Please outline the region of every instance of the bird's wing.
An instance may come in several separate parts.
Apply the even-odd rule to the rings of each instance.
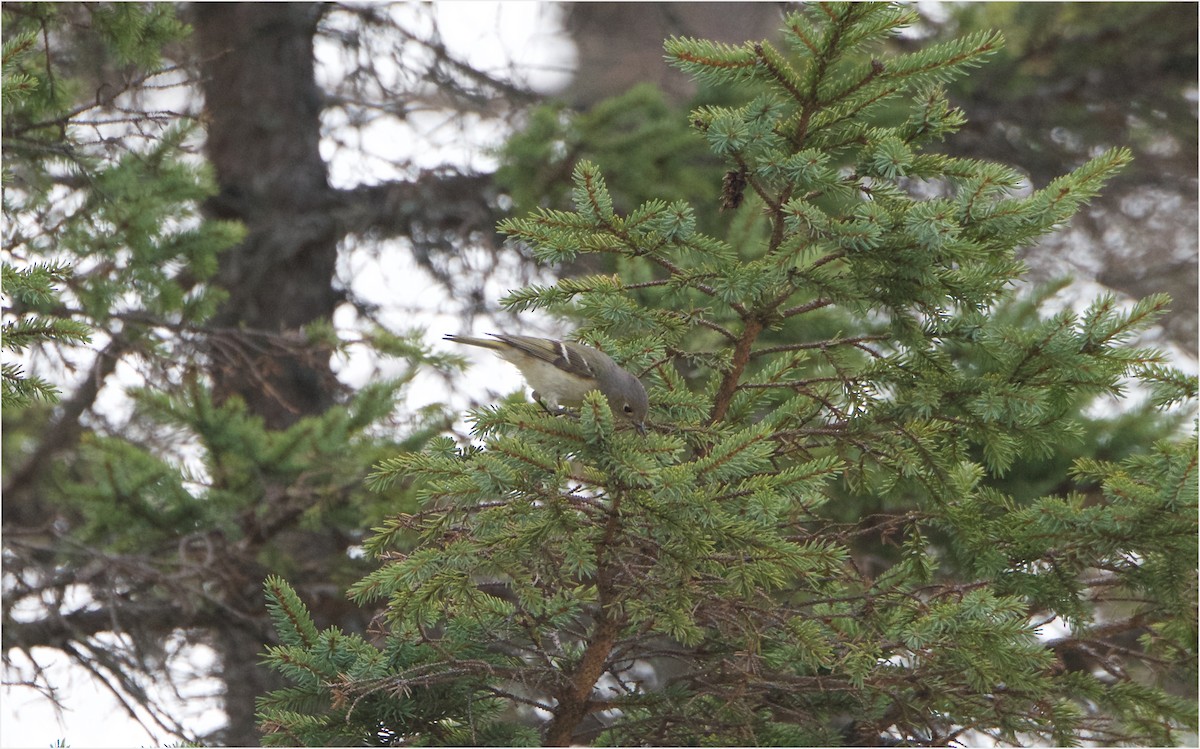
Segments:
[[[490,334],[498,339],[531,356],[549,363],[560,369],[580,377],[595,378],[596,373],[581,351],[581,345],[541,338],[500,334]]]

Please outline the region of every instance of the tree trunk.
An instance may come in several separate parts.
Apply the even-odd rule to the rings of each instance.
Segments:
[[[273,428],[285,428],[303,416],[321,412],[331,404],[337,384],[329,369],[329,351],[305,349],[302,326],[330,318],[340,297],[333,287],[339,232],[330,210],[332,196],[319,146],[322,97],[314,79],[313,39],[322,6],[304,3],[199,3],[193,9],[202,70],[208,134],[207,155],[215,168],[220,193],[208,206],[216,216],[241,220],[249,231],[243,244],[223,254],[216,283],[230,295],[212,324],[241,331],[212,349],[217,395],[238,395]]]
[[[207,206],[214,215],[243,221],[248,233],[243,243],[222,255],[216,283],[230,295],[211,324],[230,332],[215,336],[211,351],[213,384],[218,397],[238,396],[273,429],[285,429],[302,417],[320,413],[332,404],[338,386],[329,366],[329,351],[307,345],[301,332],[304,325],[330,319],[340,296],[333,289],[339,230],[334,222],[326,166],[319,151],[321,96],[314,79],[313,38],[321,10],[319,5],[294,3],[200,4],[192,7],[201,60],[207,124],[207,155],[214,167],[220,192]],[[213,643],[220,655],[228,726],[215,737],[229,746],[259,745],[254,699],[285,684],[278,675],[259,664],[266,634],[245,623],[215,631]],[[256,584],[227,592],[237,610],[266,613]],[[255,513],[246,513],[243,531],[251,548],[267,541],[253,526]]]

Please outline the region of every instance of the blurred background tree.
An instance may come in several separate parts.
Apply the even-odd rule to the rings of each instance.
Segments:
[[[356,550],[368,527],[412,500],[362,494],[359,480],[379,456],[414,447],[450,423],[443,410],[406,407],[406,387],[429,364],[446,373],[454,363],[434,354],[411,325],[483,316],[513,324],[495,305],[502,290],[537,277],[530,257],[495,240],[494,224],[511,206],[559,205],[578,159],[602,163],[622,209],[652,197],[716,204],[723,171],[687,129],[686,111],[724,94],[695,87],[662,61],[662,39],[675,34],[731,41],[775,37],[786,4],[567,4],[562,24],[578,55],[574,80],[551,104],[516,69],[482,70],[451,50],[431,6],[310,4],[186,5],[5,3],[4,262],[20,274],[43,263],[71,264],[50,296],[19,295],[6,268],[6,323],[55,318],[91,331],[91,346],[32,344],[13,363],[64,391],[60,406],[35,399],[4,411],[4,650],[10,681],[27,682],[55,697],[57,685],[38,680],[37,665],[62,652],[108,684],[130,712],[158,733],[197,737],[151,685],[175,677],[197,643],[215,649],[214,675],[229,723],[206,743],[256,744],[252,699],[279,683],[257,660],[271,636],[259,584],[270,571],[287,576],[320,623],[366,632],[368,616],[345,601],[343,589],[366,569]],[[996,27],[1010,39],[1005,55],[951,92],[972,125],[951,147],[1025,167],[1036,186],[1112,144],[1134,148],[1134,164],[1069,229],[1025,252],[1025,260],[1047,282],[1064,274],[1136,295],[1165,290],[1176,299],[1158,334],[1194,358],[1196,333],[1196,15],[1191,4],[1013,4],[929,6],[922,25],[895,45]],[[1176,427],[1146,413],[1099,417],[1084,453],[1117,459]],[[487,128],[518,133],[503,151],[497,180],[490,161],[445,150]],[[373,274],[394,284],[382,298],[367,298],[360,284]],[[393,273],[397,248],[415,273]],[[425,286],[441,286],[439,302],[417,297]],[[713,221],[743,221],[735,211]]]

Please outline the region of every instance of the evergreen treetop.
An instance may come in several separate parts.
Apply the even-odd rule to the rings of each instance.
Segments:
[[[997,483],[1021,461],[1052,454],[1081,434],[1080,409],[1099,396],[1122,396],[1131,380],[1151,383],[1161,404],[1194,402],[1196,380],[1171,371],[1159,352],[1129,343],[1168,303],[1159,295],[1125,307],[1103,297],[1081,313],[1012,314],[1017,250],[1065,223],[1130,158],[1124,149],[1107,150],[1044,186],[1028,190],[1014,167],[940,155],[932,149],[965,122],[940,86],[979,64],[1002,42],[996,33],[978,34],[906,55],[870,56],[881,41],[914,19],[904,7],[866,3],[809,5],[786,18],[787,49],[670,38],[667,59],[692,75],[748,91],[746,104],[698,108],[691,124],[728,168],[722,191],[706,208],[655,199],[618,213],[599,167],[585,162],[574,168],[573,211],[542,209],[500,227],[552,265],[586,254],[612,256],[617,271],[513,291],[504,301],[511,310],[544,309],[577,319],[579,338],[604,349],[646,382],[653,407],[648,437],[620,427],[597,392],[574,417],[551,416],[532,404],[512,402],[472,412],[474,445],[436,439],[427,450],[383,461],[369,480],[378,491],[414,484],[424,508],[386,520],[366,547],[382,565],[350,589],[356,602],[384,607],[377,643],[332,629],[318,632],[284,581],[267,583],[283,644],[267,657],[296,683],[259,703],[268,743],[787,745],[1006,743],[1174,743],[1196,726],[1195,706],[1162,690],[1155,679],[1195,667],[1196,438],[1164,440],[1123,461],[1079,460],[1072,477],[1095,490],[1015,497]],[[755,217],[721,237],[697,231],[697,214],[720,206]]]

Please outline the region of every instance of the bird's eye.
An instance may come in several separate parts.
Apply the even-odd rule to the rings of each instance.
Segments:
[[[632,414],[634,409],[631,405],[627,404],[626,403],[623,407],[623,411],[627,414]]]

